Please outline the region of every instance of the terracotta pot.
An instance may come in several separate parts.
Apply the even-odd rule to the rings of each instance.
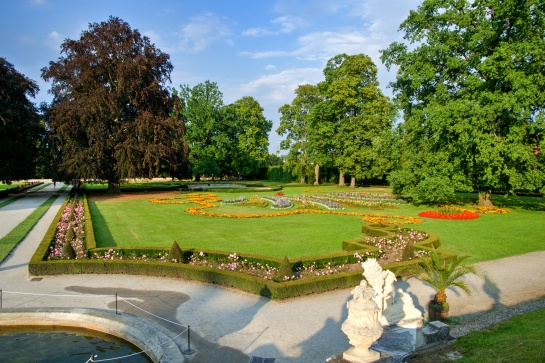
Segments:
[[[437,320],[442,322],[446,321],[448,317],[449,307],[449,306],[444,307],[442,306],[437,305],[433,300],[431,300],[428,305],[428,317],[429,321],[437,321]]]

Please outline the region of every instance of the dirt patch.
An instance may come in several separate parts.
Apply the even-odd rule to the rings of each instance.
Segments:
[[[118,201],[138,199],[144,199],[161,198],[173,196],[180,195],[180,193],[176,191],[157,191],[155,192],[133,192],[127,193],[127,192],[115,195],[110,194],[106,193],[92,193],[88,195],[88,199],[96,201]]]

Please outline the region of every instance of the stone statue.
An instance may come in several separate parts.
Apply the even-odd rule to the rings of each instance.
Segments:
[[[358,363],[371,362],[380,358],[380,353],[370,349],[371,344],[381,336],[383,329],[378,320],[380,310],[375,301],[373,300],[377,295],[373,287],[369,286],[366,280],[362,280],[359,285],[352,290],[352,299],[347,303],[348,313],[347,319],[342,325],[341,329],[346,334],[349,339],[349,343],[353,346],[343,353],[343,358],[348,361]]]
[[[421,320],[417,325],[421,325],[422,313],[415,307],[412,299],[407,293],[400,289],[396,291],[395,286],[396,277],[394,273],[388,270],[384,271],[378,262],[371,258],[362,263],[364,270],[363,274],[365,278],[373,288],[377,295],[374,300],[379,308],[379,321],[383,326],[396,325],[410,321]]]

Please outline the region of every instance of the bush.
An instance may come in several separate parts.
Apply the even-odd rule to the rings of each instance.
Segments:
[[[181,262],[187,262],[187,259],[185,259],[183,254],[177,242],[175,241],[174,241],[169,252],[168,257],[168,261]]]

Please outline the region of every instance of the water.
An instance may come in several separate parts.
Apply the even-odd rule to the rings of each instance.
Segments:
[[[153,363],[145,354],[130,355],[141,351],[139,348],[119,338],[109,335],[94,331],[66,328],[49,327],[45,328],[35,327],[27,328],[2,328],[0,332],[0,362],[5,363],[83,363],[87,362],[92,354],[97,355],[94,359],[96,363],[101,360],[112,359],[107,361],[111,363]],[[128,355],[132,356],[124,358],[120,358]]]

